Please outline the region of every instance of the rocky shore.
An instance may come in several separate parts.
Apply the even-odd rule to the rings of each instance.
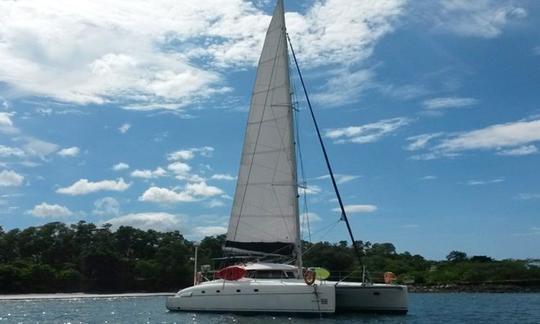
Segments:
[[[516,284],[447,284],[443,285],[408,285],[409,292],[416,293],[450,293],[448,292],[457,293],[540,293],[540,284],[536,285],[525,285],[527,286]]]

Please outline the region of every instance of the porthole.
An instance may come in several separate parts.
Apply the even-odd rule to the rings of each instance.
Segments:
[[[201,291],[202,294],[206,294],[205,293],[204,289],[203,291]]]
[[[216,290],[216,293],[220,293],[220,290]]]
[[[236,292],[239,293],[242,291],[239,289],[237,289]]]
[[[258,292],[260,290],[258,289],[254,289],[254,292]]]
[[[380,295],[380,292],[374,292],[373,295],[378,296]]]

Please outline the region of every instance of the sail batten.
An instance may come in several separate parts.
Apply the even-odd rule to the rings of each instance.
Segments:
[[[286,37],[283,2],[279,0],[267,32],[259,62],[252,95],[235,195],[227,235],[226,247],[248,251],[287,255],[292,253],[298,241],[298,214],[296,166],[294,143],[292,105],[290,93],[288,51]]]

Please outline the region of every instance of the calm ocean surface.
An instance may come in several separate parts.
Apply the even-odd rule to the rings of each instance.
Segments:
[[[164,307],[165,297],[127,297],[93,298],[41,299],[17,300],[0,300],[0,323],[196,323],[340,323],[534,323],[540,323],[540,294],[471,294],[435,293],[437,294],[410,294],[410,310],[408,315],[402,316],[368,315],[342,315],[323,318],[303,318],[284,316],[254,315],[248,316],[221,314],[169,313]]]

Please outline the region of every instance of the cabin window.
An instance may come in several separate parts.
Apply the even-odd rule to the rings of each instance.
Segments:
[[[242,291],[239,289],[236,290],[237,294],[238,293]]]
[[[200,292],[203,294],[206,292],[203,290]]]
[[[258,292],[260,290],[258,289],[254,289],[254,292]]]
[[[295,273],[291,271],[288,271],[286,272],[287,278],[296,278],[296,277]]]
[[[281,270],[249,270],[246,277],[258,279],[276,279],[287,278],[287,275]]]
[[[220,293],[220,290],[216,290],[216,293]]]

